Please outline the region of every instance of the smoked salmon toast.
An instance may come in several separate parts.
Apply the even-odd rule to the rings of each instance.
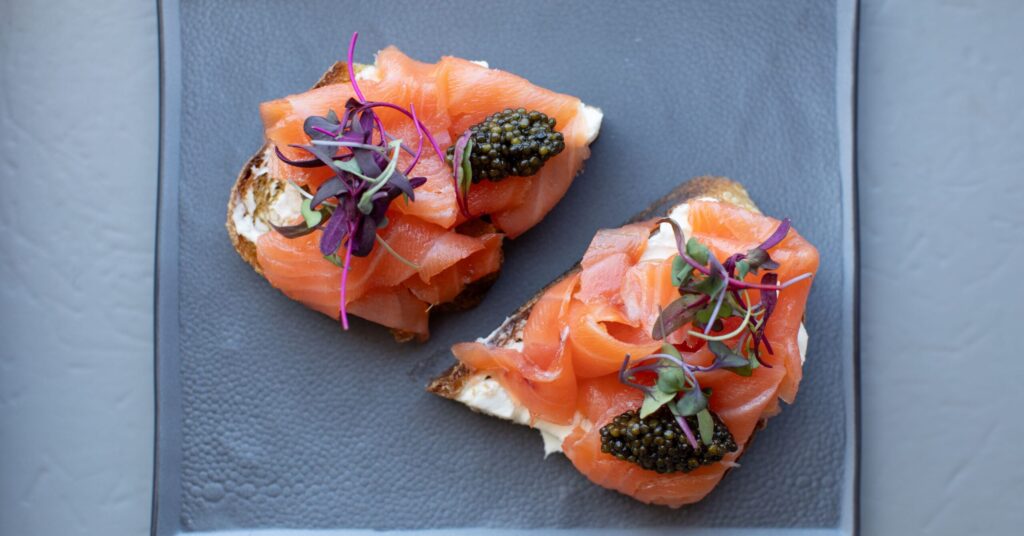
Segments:
[[[724,178],[702,177],[683,184],[658,204],[660,214],[644,213],[622,228],[598,231],[580,263],[507,318],[491,335],[452,347],[458,363],[427,387],[432,393],[464,403],[474,410],[530,426],[541,431],[546,453],[563,452],[590,481],[644,502],[675,507],[699,501],[711,491],[742,454],[758,426],[780,411],[779,400],[793,404],[799,387],[807,337],[803,327],[804,307],[818,263],[818,251],[788,223],[762,215],[741,185]]]
[[[601,125],[602,112],[573,97],[538,87],[522,78],[478,63],[448,56],[433,64],[413,60],[392,46],[378,52],[374,66],[352,63],[353,36],[347,61],[334,64],[310,91],[261,104],[266,143],[243,167],[231,191],[227,212],[227,233],[240,256],[284,294],[347,325],[349,313],[390,328],[398,341],[427,339],[429,311],[472,308],[495,279],[502,264],[502,240],[517,237],[538,223],[559,202],[582,167]]]

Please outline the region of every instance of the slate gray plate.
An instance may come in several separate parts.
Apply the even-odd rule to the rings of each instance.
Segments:
[[[653,533],[853,533],[856,529],[856,268],[852,109],[856,5],[851,2],[572,2],[249,2],[199,0],[161,3],[162,124],[157,293],[157,444],[153,516],[155,534],[273,529],[275,533],[318,529],[341,535],[367,530],[470,531],[645,529]],[[719,488],[700,504],[677,510],[648,506],[590,484],[561,455],[544,459],[537,433],[476,414],[424,392],[426,381],[451,364],[450,343],[488,333],[510,311],[578,259],[596,229],[618,225],[684,179],[706,173],[741,179],[765,213],[790,216],[799,230],[821,249],[822,263],[806,312],[811,343],[799,400],[774,420]],[[353,30],[362,33],[356,61],[371,62],[373,51],[392,42],[416,58],[433,61],[443,54],[479,59],[604,108],[605,124],[587,167],[560,205],[535,229],[509,245],[503,275],[482,304],[473,311],[434,319],[432,340],[424,345],[397,345],[383,328],[356,320],[350,334],[274,290],[235,255],[222,226],[227,193],[241,165],[261,142],[259,102],[306,89],[343,52]]]

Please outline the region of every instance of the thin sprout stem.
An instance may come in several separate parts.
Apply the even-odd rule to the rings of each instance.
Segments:
[[[348,74],[354,91],[360,102],[365,102],[365,99],[356,81],[356,74],[354,68],[353,53],[358,37],[358,32],[354,32],[350,42],[347,57],[347,62]]]
[[[293,179],[287,179],[288,184],[289,184],[297,190],[299,191],[300,195],[307,199],[311,199],[315,196],[300,187],[295,183]]]
[[[388,252],[396,258],[396,259],[417,271],[420,269],[419,265],[412,262],[402,256],[398,253],[377,233],[376,239],[385,249]]]
[[[674,414],[675,418],[680,427],[683,431],[689,443],[694,450],[698,449],[696,438],[693,433],[689,426],[684,417],[678,414]]]
[[[809,272],[793,278],[781,284],[771,285],[755,283],[751,283],[729,277],[726,278],[727,282],[727,288],[740,289],[781,290],[795,283],[813,277],[812,273]],[[683,260],[693,268],[707,276],[711,275],[711,270],[707,267],[699,263],[685,252],[685,250],[681,250],[677,252]]]
[[[717,319],[719,313],[726,294],[727,295],[728,289],[724,287],[721,291],[715,306],[703,331],[703,333],[706,337],[710,332],[712,327]],[[726,278],[729,278],[726,273]]]
[[[400,143],[395,144],[395,146],[391,161],[390,160],[387,167],[375,181],[370,189],[363,193],[360,203],[361,205],[364,200],[368,200],[381,189],[393,173],[397,166],[398,156],[400,149]],[[364,212],[369,214],[369,209]]]
[[[362,108],[366,109],[378,107],[383,107],[396,110],[413,119],[411,112],[397,105],[386,102],[366,102]],[[436,141],[430,132],[420,120],[414,119],[422,130],[426,137],[432,146],[439,159],[444,162],[445,158],[444,155]]]
[[[414,125],[417,130],[418,138],[418,146],[412,162],[404,173],[407,175],[411,172],[413,168],[417,165],[421,157],[424,137],[423,131],[420,127],[421,124],[416,114],[414,105],[410,102],[410,111]]]
[[[628,369],[629,375],[646,372],[651,372],[658,371],[665,367],[662,365],[646,365],[644,366]]]
[[[322,140],[313,140],[310,142],[314,145],[353,148],[372,150],[382,154],[387,154],[386,150],[383,147],[376,145],[365,144],[357,142]]]
[[[669,361],[683,368],[689,367],[689,365],[683,361],[669,354],[663,353],[655,353],[647,356],[639,361],[644,361],[654,359],[664,359]]]
[[[340,296],[339,317],[341,321],[343,329],[347,331],[349,327],[347,315],[346,293],[347,283],[347,278],[350,267],[353,244],[352,236],[353,232],[353,225],[349,224],[345,261],[344,259],[340,291]]]
[[[751,310],[748,309],[741,324],[732,332],[717,336],[710,336],[690,330],[688,330],[688,334],[707,341],[715,341],[722,342],[741,334],[748,324],[751,318]],[[743,294],[747,294],[745,290]]]

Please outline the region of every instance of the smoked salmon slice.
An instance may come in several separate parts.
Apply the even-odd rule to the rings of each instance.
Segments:
[[[779,411],[779,401],[794,402],[802,375],[802,351],[797,340],[811,283],[819,263],[817,250],[786,223],[727,202],[690,199],[682,227],[694,245],[685,249],[700,257],[700,243],[718,262],[728,264],[738,293],[748,298],[729,307],[745,307],[744,313],[731,313],[715,327],[698,316],[673,330],[667,339],[655,339],[654,329],[672,303],[679,299],[686,284],[672,279],[692,271],[692,281],[701,276],[678,256],[644,256],[659,233],[659,221],[653,220],[597,232],[578,269],[542,294],[529,312],[516,349],[487,342],[459,343],[452,351],[469,375],[486,371],[504,387],[518,406],[528,409],[531,419],[569,426],[560,447],[577,469],[593,482],[648,503],[677,507],[703,499],[735,464],[759,424]],[[626,356],[657,359],[667,342],[681,356],[705,394],[709,413],[718,417],[735,443],[732,451],[690,470],[659,472],[613,456],[603,442],[601,429],[618,416],[645,406],[645,392],[622,380]],[[751,320],[757,313],[764,322],[763,338],[749,346],[750,363],[744,358],[726,368],[713,351],[731,345],[743,352],[750,333],[757,333]],[[757,274],[734,271],[736,262],[744,261],[762,269]],[[652,384],[661,369],[637,373]],[[771,258],[758,260],[755,250],[766,244]],[[719,336],[714,344],[698,336],[706,329]],[[700,307],[713,306],[715,294],[709,294]]]

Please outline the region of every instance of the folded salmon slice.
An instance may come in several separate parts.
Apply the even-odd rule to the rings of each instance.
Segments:
[[[415,190],[415,201],[396,200],[388,210],[389,225],[379,233],[396,252],[419,267],[413,269],[376,246],[370,256],[353,260],[346,291],[346,303],[352,313],[425,339],[429,331],[420,311],[455,299],[467,286],[500,270],[502,237],[516,237],[538,223],[560,200],[587,158],[595,127],[587,122],[580,99],[537,87],[521,77],[448,56],[433,64],[413,60],[392,46],[378,53],[375,66],[359,77],[359,86],[367,101],[388,102],[414,111],[443,151],[469,127],[504,109],[521,107],[542,112],[556,119],[556,129],[564,134],[565,150],[544,164],[539,173],[530,177],[512,177],[498,182],[482,181],[472,186],[467,199],[470,217],[460,211],[450,167],[424,142],[420,159],[410,176],[423,176],[427,181]],[[319,231],[301,239],[288,240],[271,232],[257,240],[258,257],[269,283],[312,308],[337,318],[340,301],[340,268],[323,259],[317,247]],[[356,96],[350,82],[331,84],[299,94],[263,103],[260,108],[267,141],[290,160],[308,160],[311,155],[294,146],[310,143],[302,125],[309,115],[343,114],[346,101]],[[271,151],[266,157],[271,176],[315,190],[332,175],[327,168],[305,168],[288,165]],[[395,110],[380,108],[374,109],[389,134],[401,139],[415,152],[419,133],[408,117]],[[488,216],[496,231],[487,235],[468,236],[458,230],[472,219]],[[404,170],[414,158],[402,151],[398,166]],[[389,296],[371,308],[372,297]]]
[[[522,338],[523,350],[517,351],[477,342],[456,345],[453,349],[456,358],[473,371],[488,370],[531,416],[559,424],[571,421],[573,428],[560,447],[576,468],[594,482],[646,502],[676,507],[700,500],[712,490],[740,454],[760,421],[779,412],[779,400],[793,402],[801,379],[802,360],[797,339],[811,282],[809,278],[782,289],[767,329],[773,352],[762,351],[762,358],[769,366],[757,367],[748,378],[723,369],[696,373],[701,386],[711,388],[710,407],[729,429],[740,450],[718,462],[686,473],[659,474],[601,452],[600,428],[624,412],[640,408],[643,392],[621,383],[617,374],[626,354],[639,358],[657,352],[664,342],[650,338],[660,310],[679,297],[679,290],[671,284],[671,259],[642,259],[650,235],[658,226],[652,221],[598,232],[583,258],[579,272],[547,290],[531,311]],[[779,226],[779,221],[725,202],[689,201],[691,236],[707,246],[718,259],[759,246]],[[775,271],[782,282],[805,273],[815,273],[818,267],[818,251],[792,229],[783,241],[769,250],[772,258],[782,266]],[[705,344],[692,352],[683,352],[684,359],[691,364],[708,365],[714,359]],[[739,325],[739,319],[730,318],[725,325],[727,330]],[[749,293],[750,305],[757,303],[757,292]],[[686,338],[686,325],[673,336]],[[748,276],[748,282],[758,282],[758,276]],[[565,361],[571,355],[572,367]]]

